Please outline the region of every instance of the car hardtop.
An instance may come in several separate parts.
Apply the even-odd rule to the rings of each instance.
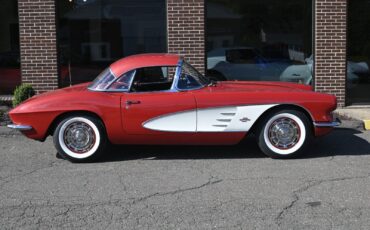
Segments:
[[[175,54],[153,53],[146,54],[142,54],[134,55],[120,59],[110,65],[110,69],[115,77],[119,77],[123,74],[131,70],[145,67],[158,66],[174,66],[178,65],[182,58],[181,56]]]

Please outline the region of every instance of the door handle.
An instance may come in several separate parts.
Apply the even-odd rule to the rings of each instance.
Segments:
[[[127,100],[126,103],[126,105],[139,104],[142,102],[138,100]]]

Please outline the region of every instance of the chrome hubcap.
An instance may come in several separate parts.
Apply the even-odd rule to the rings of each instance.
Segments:
[[[83,122],[73,122],[67,126],[64,132],[64,142],[68,149],[76,153],[85,153],[92,149],[95,143],[96,138],[95,135],[94,130],[87,124]]]
[[[300,138],[300,130],[299,126],[293,119],[287,118],[280,118],[273,122],[269,128],[268,134],[269,140],[274,147],[281,149],[289,149],[296,145],[298,142]]]

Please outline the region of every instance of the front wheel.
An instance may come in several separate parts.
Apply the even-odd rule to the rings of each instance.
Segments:
[[[100,120],[96,118],[91,116],[84,116],[71,116],[67,117],[60,122],[54,132],[53,138],[54,144],[60,156],[72,162],[87,162],[95,160],[102,155],[106,145],[107,140],[104,126]]]
[[[281,110],[283,111],[276,112],[266,117],[262,120],[258,129],[257,137],[258,139],[258,144],[261,150],[267,155],[273,158],[280,158],[282,159],[295,157],[303,153],[308,146],[312,138],[312,129],[309,120],[305,114],[299,111],[293,110]]]

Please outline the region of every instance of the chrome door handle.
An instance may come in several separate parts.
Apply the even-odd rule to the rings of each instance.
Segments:
[[[138,100],[132,100],[134,101],[128,100],[126,101],[126,105],[139,104],[142,102]]]

